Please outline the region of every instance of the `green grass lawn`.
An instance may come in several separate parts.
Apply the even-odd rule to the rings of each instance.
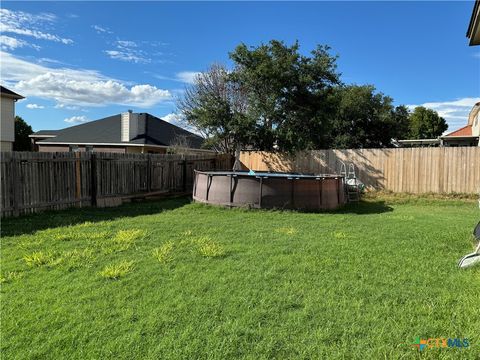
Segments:
[[[318,214],[294,212],[226,209],[193,204],[184,198],[132,204],[110,209],[74,209],[2,221],[1,258],[1,359],[236,359],[480,359],[480,266],[460,271],[456,266],[457,260],[472,249],[472,231],[480,213],[472,200],[455,200],[375,198],[336,212]],[[416,338],[469,338],[470,348],[425,349],[421,353],[411,345]]]

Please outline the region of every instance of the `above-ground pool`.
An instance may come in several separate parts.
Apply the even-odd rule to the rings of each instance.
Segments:
[[[193,200],[200,202],[219,205],[261,208],[277,208],[310,210],[335,209],[346,203],[344,177],[337,175],[306,175],[283,173],[272,173],[260,172],[252,174],[241,171],[232,172],[218,171],[195,171],[195,175],[193,191]]]

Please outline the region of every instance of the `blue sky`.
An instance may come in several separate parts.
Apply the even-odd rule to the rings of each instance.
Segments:
[[[175,97],[179,96],[196,72],[204,70],[215,61],[230,64],[228,53],[240,43],[256,45],[274,38],[290,44],[299,39],[302,52],[306,53],[319,44],[327,44],[332,47],[332,53],[339,55],[338,68],[345,83],[372,84],[380,91],[394,98],[396,104],[423,105],[436,110],[448,120],[451,129],[465,125],[470,107],[480,99],[480,46],[470,48],[465,36],[474,1],[454,2],[239,2],[178,3],[147,2],[3,2],[1,12],[1,82],[28,98],[17,104],[17,113],[36,129],[57,129],[129,110],[148,112],[178,124],[179,117],[175,108]]]

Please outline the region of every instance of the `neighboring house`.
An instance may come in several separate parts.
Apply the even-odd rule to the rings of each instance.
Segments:
[[[12,151],[13,145],[15,138],[15,102],[24,97],[0,85],[1,108],[0,113],[0,126],[1,152]]]
[[[135,113],[130,111],[123,113],[59,130],[41,130],[31,135],[34,151],[46,152],[90,151],[101,152],[132,153],[166,153],[180,143],[192,153],[210,151],[201,148],[204,139],[201,137],[147,113]]]
[[[467,125],[461,128],[440,137],[443,146],[480,146],[480,122],[479,118],[480,106],[480,102],[477,102],[474,106],[470,112]]]
[[[399,140],[394,143],[395,146],[400,147],[418,147],[441,146],[447,147],[464,146],[480,146],[480,102],[478,102],[473,107],[469,115],[467,125],[454,131],[441,136],[435,139],[425,139],[403,140]]]
[[[471,46],[477,45],[480,45],[480,1],[476,0],[473,9],[472,14],[467,31],[466,37],[470,39],[469,44]]]

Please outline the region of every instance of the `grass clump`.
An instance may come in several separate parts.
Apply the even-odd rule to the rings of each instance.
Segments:
[[[333,237],[336,239],[346,239],[348,236],[345,232],[341,231],[334,231],[333,233]]]
[[[0,284],[12,282],[12,281],[20,279],[22,277],[22,273],[15,271],[8,271],[10,272],[6,272],[0,276]]]
[[[132,261],[123,261],[121,262],[116,264],[112,264],[105,266],[103,270],[100,273],[101,276],[107,279],[116,280],[122,277],[123,277],[129,273],[134,269],[134,262]]]
[[[131,229],[127,230],[121,230],[117,232],[111,240],[103,244],[103,249],[106,254],[118,251],[125,251],[129,249],[135,245],[136,241],[142,238],[146,235],[145,231],[137,229]]]
[[[170,262],[173,258],[173,253],[172,255],[173,249],[173,242],[169,241],[160,247],[153,250],[153,256],[161,263],[165,263]]]
[[[93,249],[86,248],[88,249],[80,249],[82,250],[75,249],[71,251],[68,251],[62,254],[62,261],[64,261],[66,265],[69,269],[73,269],[77,268],[91,265],[94,259]]]
[[[38,251],[34,252],[29,255],[25,255],[23,258],[27,265],[31,267],[36,267],[49,265],[53,265],[56,261],[55,257],[51,252],[47,252]]]
[[[202,237],[198,239],[197,238],[196,242],[198,246],[198,252],[203,256],[212,258],[225,256],[226,252],[223,246],[213,241],[208,237]]]
[[[283,227],[276,229],[276,232],[288,235],[293,235],[297,233],[297,230],[293,227]]]

